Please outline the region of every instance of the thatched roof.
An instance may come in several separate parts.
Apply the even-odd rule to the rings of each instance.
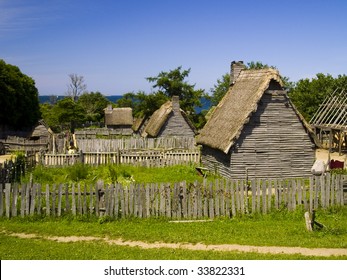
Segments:
[[[275,81],[282,85],[282,82],[279,74],[277,70],[269,68],[264,69],[252,70],[242,70],[237,78],[235,83],[229,90],[217,106],[212,115],[198,136],[197,143],[221,150],[227,154],[238,138],[239,137],[244,126],[248,121],[253,112],[257,110],[258,103],[264,93],[268,88],[271,81]]]
[[[48,130],[44,125],[40,124],[36,126],[32,132],[30,136],[30,138],[34,138],[49,137],[50,134]]]
[[[144,130],[144,134],[147,136],[148,135],[152,137],[156,137],[160,131],[160,130],[165,123],[173,109],[171,100],[166,102],[160,108],[153,113],[148,122]]]
[[[144,137],[148,136],[153,137],[157,137],[162,128],[170,116],[174,109],[173,102],[171,101],[167,101],[167,102],[163,104],[160,108],[153,113],[145,127],[143,132],[142,135]],[[185,120],[194,132],[196,134],[196,130],[194,126],[189,119],[185,112],[181,109],[179,109],[179,111]]]
[[[108,125],[123,125],[132,126],[133,124],[132,108],[107,108],[103,111],[105,111],[105,124]]]

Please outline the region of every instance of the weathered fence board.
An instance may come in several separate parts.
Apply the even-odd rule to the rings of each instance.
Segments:
[[[180,164],[200,163],[200,150],[195,148],[190,150],[140,150],[142,151],[125,150],[113,152],[81,152],[77,154],[48,154],[43,155],[41,163],[46,166],[60,166],[73,165],[77,163],[83,163],[92,165],[111,164],[125,164],[138,166],[155,167],[168,166]]]
[[[77,145],[79,149],[88,152],[92,152],[96,151],[103,152],[116,152],[119,150],[147,150],[162,149],[166,150],[171,149],[184,149],[186,150],[195,149],[196,143],[194,138],[190,137],[174,137],[152,138],[140,138],[133,137],[129,138],[109,139],[77,139]],[[77,130],[75,135],[80,134]]]
[[[310,211],[320,207],[324,208],[336,205],[343,205],[347,203],[344,199],[343,186],[343,176],[330,175],[323,177],[310,178],[305,186],[304,179],[276,180],[252,180],[248,183],[244,180],[236,181],[217,180],[211,183],[205,180],[201,183],[197,182],[191,183],[182,182],[171,184],[165,183],[157,184],[130,184],[130,186],[123,186],[119,183],[108,185],[99,180],[95,186],[70,185],[65,184],[45,186],[45,190],[38,184],[17,185],[8,183],[1,187],[0,206],[0,216],[15,217],[20,213],[22,217],[36,214],[50,216],[61,216],[67,214],[77,215],[94,214],[98,216],[106,215],[117,218],[136,217],[141,218],[161,216],[174,219],[199,218],[231,217],[251,213],[267,213],[274,209],[286,208],[291,211],[300,206]]]

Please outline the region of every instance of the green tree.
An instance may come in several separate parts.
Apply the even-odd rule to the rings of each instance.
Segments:
[[[18,129],[32,126],[41,118],[38,95],[38,91],[32,78],[22,73],[18,67],[5,63],[5,61],[0,59],[0,102],[1,106],[0,115],[0,124],[9,126],[13,128]]]
[[[55,114],[59,123],[62,127],[68,127],[71,131],[73,133],[76,126],[76,124],[80,123],[85,121],[85,112],[81,106],[77,103],[72,100],[71,98],[67,97],[57,102],[57,103],[53,108],[53,114]]]
[[[101,121],[104,117],[104,110],[110,102],[109,101],[106,97],[99,92],[92,92],[88,93],[84,93],[79,97],[77,102],[85,112],[86,120],[91,121]]]
[[[211,96],[211,104],[212,106],[216,106],[227,92],[230,86],[230,75],[231,74],[227,73],[223,75],[221,79],[217,79],[217,82],[211,90],[210,90],[212,95]]]
[[[321,73],[317,73],[315,78],[309,79],[302,79],[298,81],[289,93],[289,97],[294,104],[307,121],[309,121],[317,110],[326,97],[337,89],[347,89],[347,75],[339,75],[336,79],[329,74],[326,75]]]
[[[40,108],[42,116],[42,117],[47,125],[55,132],[60,132],[61,128],[58,118],[58,115],[56,114],[55,105],[47,103],[43,103],[45,104],[40,104]]]
[[[139,93],[127,93],[123,95],[123,97],[116,102],[117,107],[130,107],[133,109],[133,113],[135,117],[144,117],[152,115],[157,109],[168,100],[168,97],[161,92],[156,92],[151,94],[147,94],[142,91],[137,92]]]
[[[183,110],[190,114],[194,114],[195,110],[195,107],[201,107],[201,98],[207,95],[206,94],[203,89],[195,89],[195,84],[190,84],[185,80],[189,75],[190,69],[186,70],[182,70],[181,65],[175,69],[168,72],[161,71],[156,77],[148,77],[146,78],[149,82],[154,83],[153,88],[158,89],[156,93],[162,94],[170,98],[173,96],[179,96],[180,100],[180,105]]]

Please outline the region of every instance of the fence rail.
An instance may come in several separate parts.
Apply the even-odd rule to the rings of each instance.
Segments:
[[[92,165],[109,164],[129,164],[137,166],[157,167],[181,164],[200,163],[200,150],[196,149],[192,150],[151,150],[145,151],[119,150],[115,152],[83,152],[76,154],[44,154],[41,161],[42,164],[48,166],[53,166],[72,165],[78,162]]]
[[[107,216],[118,218],[137,217],[141,218],[162,216],[174,219],[201,218],[230,217],[252,213],[267,213],[275,209],[287,208],[289,210],[294,210],[298,207],[303,207],[308,210],[346,204],[346,195],[343,191],[343,177],[338,175],[328,175],[324,177],[311,177],[307,186],[304,179],[278,180],[252,180],[248,182],[242,180],[209,182],[205,180],[201,183],[188,184],[184,182],[169,184],[162,183],[144,184],[133,184],[126,186],[117,183],[113,185],[105,185],[100,181],[94,186],[82,186],[78,184],[69,185],[65,184],[46,186],[42,186],[38,184],[5,184],[5,187],[1,186],[0,206],[0,216],[12,217],[17,216],[26,216],[36,214],[50,216],[61,216],[65,214]]]

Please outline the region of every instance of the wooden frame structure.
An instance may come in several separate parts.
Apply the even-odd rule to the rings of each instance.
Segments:
[[[333,150],[338,150],[341,155],[342,149],[347,149],[346,132],[347,134],[347,92],[343,89],[337,89],[329,95],[328,95],[312,118],[311,117],[310,123],[315,134],[320,143],[321,147],[325,147],[329,149],[329,153]]]

